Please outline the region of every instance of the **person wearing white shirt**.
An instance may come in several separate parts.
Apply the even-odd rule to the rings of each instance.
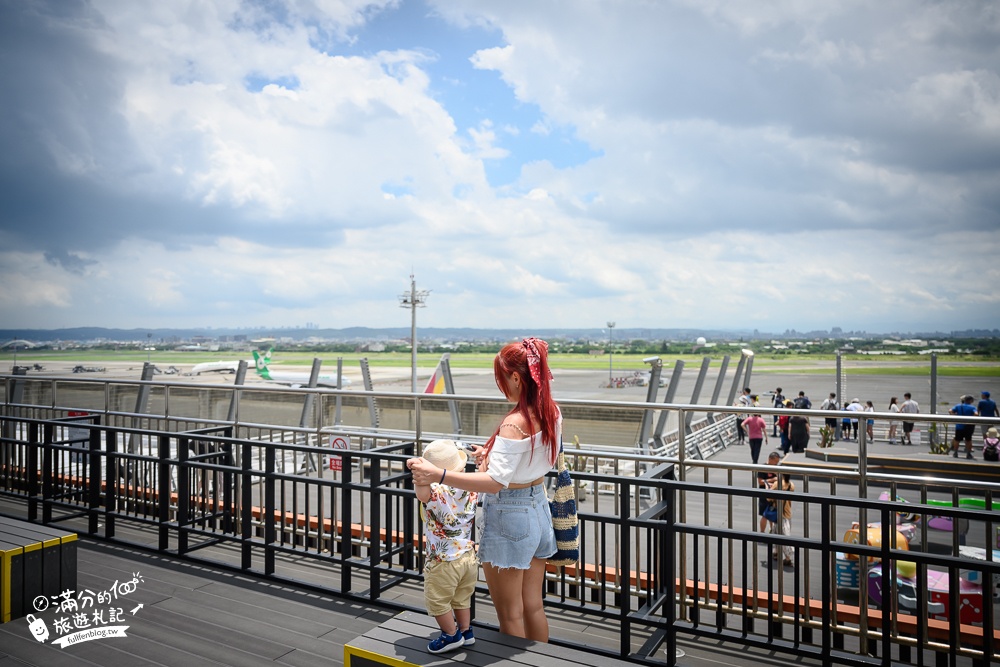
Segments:
[[[551,374],[547,359],[547,342],[536,338],[526,338],[522,342],[505,345],[494,359],[494,376],[499,389],[513,405],[484,447],[473,448],[478,465],[476,472],[453,472],[441,469],[422,458],[411,458],[406,462],[416,484],[445,483],[455,488],[480,492],[483,508],[479,553],[487,585],[498,619],[501,633],[541,642],[548,642],[549,630],[543,604],[543,589],[547,558],[557,553],[557,544],[548,501],[543,485],[544,476],[555,465],[561,438],[561,413],[551,394]]]
[[[915,414],[919,414],[919,406],[917,402],[911,398],[911,394],[908,392],[904,394],[904,401],[899,410],[903,415]],[[912,445],[911,434],[915,425],[915,421],[906,421],[906,417],[903,417],[902,425],[903,427],[903,440],[902,444],[908,445]]]

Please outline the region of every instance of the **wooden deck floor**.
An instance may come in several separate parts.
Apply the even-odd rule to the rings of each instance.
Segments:
[[[0,626],[0,666],[117,665],[139,666],[254,665],[326,666],[343,662],[343,644],[392,617],[393,613],[244,576],[214,570],[152,554],[83,539],[79,544],[79,591],[105,592],[117,582],[130,581],[137,572],[142,577],[134,592],[112,604],[123,608],[129,628],[125,638],[101,638],[61,648],[52,644],[54,609],[39,615],[49,622],[51,636],[46,644],[35,641],[24,618]],[[144,605],[133,615],[128,613],[140,604]]]
[[[217,665],[249,666],[282,665],[298,667],[343,665],[344,644],[386,623],[398,613],[287,585],[180,560],[138,549],[80,538],[79,548],[78,590],[99,593],[141,574],[134,591],[115,604],[124,610],[127,637],[93,639],[62,648],[52,644],[54,608],[39,615],[47,622],[51,635],[44,644],[34,640],[26,618],[0,625],[0,667],[155,666],[175,667]],[[787,657],[750,649],[726,641],[682,642],[684,657],[678,664],[694,667],[761,666],[796,664]],[[549,614],[553,635],[565,640],[586,643],[618,641],[612,632],[595,626],[591,621],[557,613]],[[478,621],[493,624],[492,609],[482,605]],[[435,634],[430,630],[426,637],[409,641],[429,641]],[[133,616],[128,613],[142,603]]]

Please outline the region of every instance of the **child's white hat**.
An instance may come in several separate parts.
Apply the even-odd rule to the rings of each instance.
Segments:
[[[465,470],[467,459],[466,453],[460,449],[457,442],[453,440],[442,439],[433,441],[425,447],[422,457],[437,467],[455,472],[460,472]]]

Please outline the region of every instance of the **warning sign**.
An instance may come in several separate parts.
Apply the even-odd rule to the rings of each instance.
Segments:
[[[72,462],[81,462],[84,458],[84,453],[89,450],[89,430],[85,428],[73,427],[69,427],[67,432],[68,438],[68,445],[74,450],[71,455]],[[84,411],[68,411],[67,417],[85,417],[89,414]]]
[[[343,436],[331,436],[330,443],[330,447],[335,450],[340,449],[349,449],[349,439]],[[328,457],[330,470],[338,471],[342,470],[342,466],[343,464],[341,456],[336,454],[330,454]]]

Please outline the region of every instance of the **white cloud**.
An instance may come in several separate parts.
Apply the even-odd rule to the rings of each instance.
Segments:
[[[970,277],[1000,278],[995,259],[1000,246],[1000,59],[995,50],[1000,20],[979,4],[778,2],[586,3],[436,2],[400,35],[385,21],[410,8],[406,3],[320,0],[130,3],[96,0],[61,12],[42,0],[4,9],[30,28],[22,35],[0,30],[0,85],[12,92],[0,172],[7,193],[2,273],[11,287],[0,300],[3,319],[24,326],[242,324],[398,325],[406,320],[396,301],[412,270],[432,295],[421,321],[433,326],[568,325],[662,326],[911,329],[999,326],[995,298],[970,286]],[[516,175],[495,186],[500,169]]]

